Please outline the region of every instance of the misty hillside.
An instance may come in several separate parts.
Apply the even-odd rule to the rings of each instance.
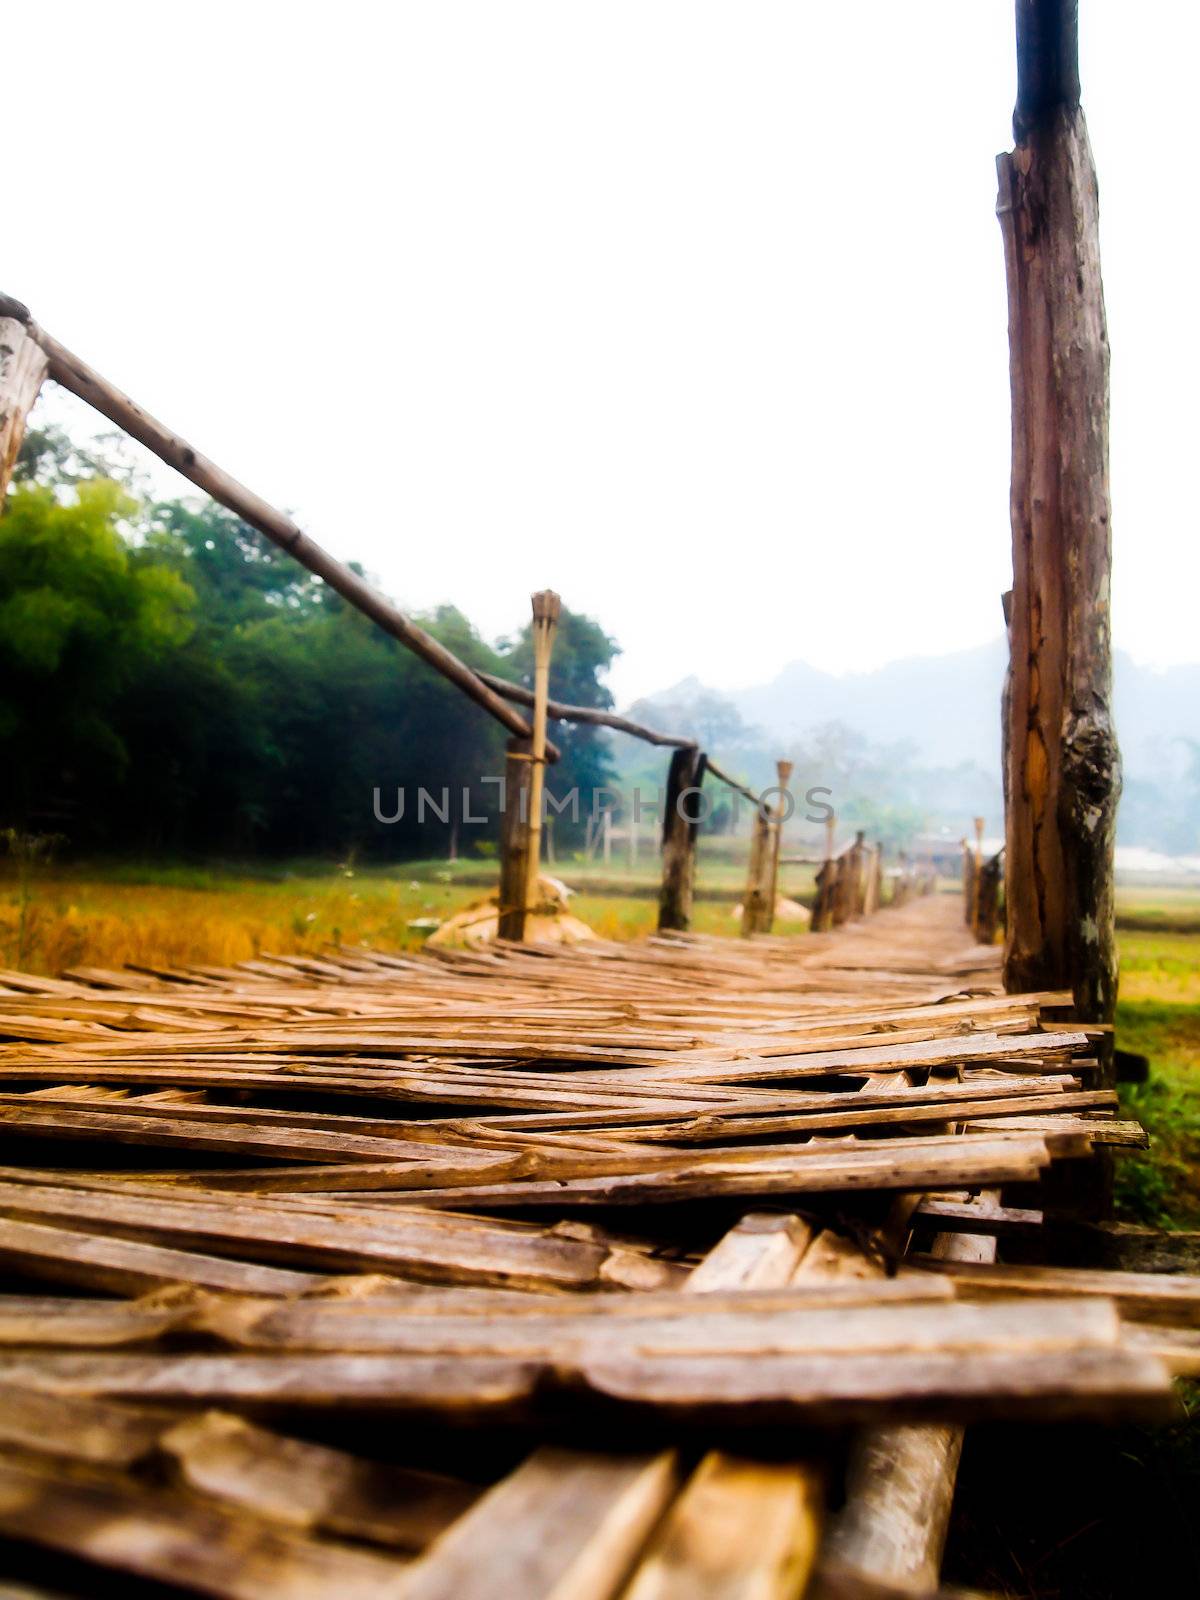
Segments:
[[[863,808],[870,793],[896,813],[896,832],[922,818],[924,824],[960,828],[968,815],[1000,816],[1000,697],[1008,646],[1000,638],[988,645],[939,657],[910,657],[869,672],[835,676],[795,660],[768,683],[728,692],[710,689],[694,676],[635,703],[633,715],[668,730],[689,733],[747,780],[760,786],[773,782],[773,761],[782,754],[797,759],[799,769],[835,787],[847,818]],[[1126,779],[1117,832],[1122,842],[1179,854],[1200,849],[1200,664],[1154,672],[1115,652],[1115,708]],[[618,738],[614,749],[619,769],[628,776],[644,758]]]
[[[826,673],[797,659],[767,683],[733,691],[708,691],[693,677],[642,702],[663,705],[692,700],[707,693],[734,705],[745,722],[786,746],[824,724],[839,721],[877,744],[912,743],[922,764],[940,767],[970,762],[998,776],[1000,695],[1007,654],[1007,644],[1000,638],[987,645],[939,657],[913,656],[872,671],[841,676]],[[1159,672],[1137,665],[1126,653],[1115,652],[1115,716],[1128,776],[1162,779],[1186,766],[1187,750],[1171,747],[1176,740],[1200,741],[1200,663]]]

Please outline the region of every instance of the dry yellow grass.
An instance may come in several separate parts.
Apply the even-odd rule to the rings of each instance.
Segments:
[[[421,865],[419,878],[404,871],[284,875],[274,880],[166,870],[129,871],[70,874],[59,869],[32,881],[23,910],[20,886],[11,878],[0,884],[0,964],[50,975],[77,966],[231,964],[271,951],[294,954],[338,943],[394,949],[418,948],[429,930],[409,927],[411,921],[446,917],[486,893],[479,886],[453,882],[451,873]],[[649,897],[578,895],[570,908],[603,938],[625,940],[654,930],[657,902]],[[699,902],[694,925],[701,932],[737,933],[731,904]]]

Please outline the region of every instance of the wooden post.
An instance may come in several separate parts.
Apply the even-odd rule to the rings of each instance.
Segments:
[[[686,931],[690,925],[693,901],[696,840],[701,816],[700,793],[706,763],[704,753],[693,747],[682,747],[673,752],[669,768],[663,819],[662,846],[663,866],[657,927],[661,931]]]
[[[850,869],[851,878],[850,889],[850,915],[856,918],[864,913],[865,893],[866,851],[864,831],[858,830],[851,852]]]
[[[774,841],[771,847],[771,881],[766,892],[766,916],[762,933],[769,933],[774,924],[774,903],[779,899],[779,855],[784,845],[784,823],[787,817],[787,785],[792,777],[792,762],[775,762],[774,767],[774,776],[779,779],[779,815],[774,828]]]
[[[541,847],[549,668],[555,634],[561,609],[560,597],[552,590],[542,590],[532,596],[532,638],[534,653],[534,697],[530,759],[528,839],[524,904],[527,914],[533,911],[539,900],[538,881],[541,868]]]
[[[816,898],[811,923],[812,932],[829,931],[833,925],[833,909],[837,867],[834,856],[836,816],[832,813],[826,818],[824,860],[816,876]]]
[[[23,322],[13,317],[0,317],[0,510],[4,500],[25,432],[27,416],[36,399],[47,370],[48,358]]]
[[[1010,608],[1010,662],[1005,697],[1006,894],[1008,907],[1004,974],[1008,991],[1072,988],[1077,1020],[1105,1024],[1113,1019],[1117,976],[1114,944],[1113,849],[1121,766],[1111,712],[1110,513],[1108,474],[1108,347],[1100,268],[1096,177],[1080,100],[1076,0],[1017,0],[1018,95],[1014,123],[1016,149],[998,158],[999,198],[1008,287],[1013,439],[1011,501],[1014,578]],[[1101,1049],[1102,1072],[1111,1077],[1111,1049]]]
[[[533,765],[530,759],[531,741],[526,739],[511,739],[507,745],[504,800],[501,834],[501,869],[500,876],[498,934],[500,938],[522,941],[525,933],[529,843],[530,787]]]
[[[774,832],[773,811],[765,802],[760,802],[756,807],[752,823],[751,840],[746,889],[743,899],[741,934],[746,937],[769,927],[767,897],[769,890]]]
[[[980,944],[994,944],[999,920],[999,908],[1003,857],[1002,852],[997,852],[991,859],[982,865],[977,881],[975,921],[975,937]]]
[[[882,845],[878,843],[868,849],[864,877],[863,916],[872,915],[879,908],[882,849]]]
[[[965,836],[961,841],[962,859],[963,902],[963,920],[966,926],[973,928],[975,920],[976,900],[976,867],[975,860]]]

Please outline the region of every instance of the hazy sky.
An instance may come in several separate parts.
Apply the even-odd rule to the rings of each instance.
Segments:
[[[797,656],[836,672],[994,638],[1009,577],[1006,311],[993,156],[1011,143],[1013,0],[881,0],[848,6],[660,0],[237,4],[87,3],[11,9],[6,19],[5,127],[24,169],[8,189],[2,280],[60,339],[345,558],[357,557],[409,608],[454,601],[491,635],[524,622],[531,588],[549,585],[604,623],[625,648],[612,682],[623,700],[693,673],[726,688],[764,679]],[[1194,294],[1193,83],[1200,14],[1175,0],[1083,0],[1083,88],[1101,182],[1103,256],[1113,355],[1114,614],[1117,643],[1154,664],[1200,659],[1194,376],[1200,361]]]

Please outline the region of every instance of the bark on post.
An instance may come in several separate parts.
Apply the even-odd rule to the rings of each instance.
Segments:
[[[24,323],[15,317],[0,317],[0,510],[4,500],[25,432],[27,416],[35,401],[46,373],[48,359],[41,347],[30,335]]]
[[[1081,1022],[1111,1022],[1116,994],[1113,900],[1113,843],[1121,767],[1111,713],[1110,514],[1108,471],[1108,348],[1099,258],[1097,183],[1078,89],[1077,6],[1070,0],[1017,0],[1018,91],[1014,151],[998,158],[999,199],[1008,285],[1013,434],[1011,506],[1014,578],[1010,609],[1010,664],[1005,696],[1005,758],[1007,917],[1004,976],[1008,991],[1069,987]],[[1102,1067],[1109,1076],[1111,1051],[1101,1052]]]
[[[703,752],[690,746],[676,749],[671,757],[664,808],[662,843],[663,866],[657,926],[660,931],[686,931],[690,926],[694,892],[695,848],[701,817],[701,790],[706,762]]]
[[[524,938],[526,919],[526,892],[528,875],[531,762],[531,741],[527,739],[508,740],[502,825],[498,934],[500,938],[520,941]]]

